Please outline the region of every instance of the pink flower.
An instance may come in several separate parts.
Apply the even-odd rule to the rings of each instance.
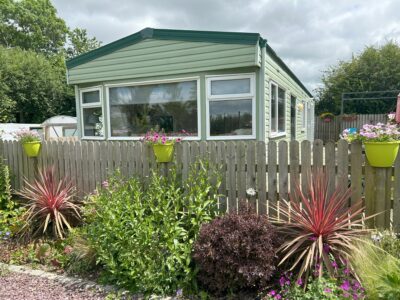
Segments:
[[[102,187],[104,188],[108,188],[109,187],[109,183],[107,180],[102,182]]]
[[[68,247],[67,245],[64,249],[64,254],[70,254],[73,250],[73,248],[72,247],[68,245]]]
[[[345,280],[340,287],[341,287],[342,290],[347,291],[350,289],[350,284],[348,280]]]

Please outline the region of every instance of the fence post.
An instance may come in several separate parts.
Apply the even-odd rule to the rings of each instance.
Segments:
[[[399,233],[400,231],[400,155],[398,155],[396,160],[395,162],[394,175],[393,190],[394,188],[393,195],[393,228],[394,232]]]
[[[365,160],[365,189],[364,193],[365,201],[365,213],[367,217],[372,215],[375,214],[376,210],[375,205],[376,202],[375,197],[375,184],[376,186],[375,177],[375,168],[369,165],[368,160]],[[374,228],[375,226],[375,218],[371,218],[366,221],[366,224],[368,228]]]

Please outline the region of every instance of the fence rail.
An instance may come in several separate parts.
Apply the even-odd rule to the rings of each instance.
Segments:
[[[354,192],[351,201],[364,198],[367,216],[376,212],[385,212],[374,218],[375,226],[387,228],[391,225],[400,230],[400,158],[396,160],[395,166],[391,168],[372,168],[366,161],[361,144],[357,143],[349,144],[342,140],[337,143],[330,142],[324,143],[320,140],[313,141],[272,142],[267,143],[251,141],[227,142],[185,142],[176,145],[174,163],[184,179],[187,177],[191,164],[200,157],[209,159],[211,163],[220,165],[222,174],[222,183],[220,188],[221,198],[220,209],[225,210],[236,210],[238,199],[248,198],[245,190],[252,187],[258,193],[248,200],[253,202],[261,213],[268,213],[270,205],[288,199],[288,195],[294,188],[296,182],[300,183],[303,188],[307,187],[310,172],[314,169],[323,167],[330,178],[329,187],[330,192],[339,184],[350,184]],[[21,189],[24,185],[23,177],[33,181],[36,168],[54,167],[59,177],[70,177],[76,186],[80,196],[90,193],[118,168],[124,176],[148,176],[153,168],[166,168],[170,166],[157,164],[151,148],[140,142],[72,141],[58,142],[54,141],[43,142],[40,155],[37,159],[28,158],[24,153],[20,144],[14,141],[0,141],[0,153],[5,159],[12,173],[12,185],[15,190]]]

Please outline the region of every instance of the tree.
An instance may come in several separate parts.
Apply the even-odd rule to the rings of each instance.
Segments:
[[[0,92],[1,102],[11,100],[12,110],[5,108],[1,104],[1,118],[7,121],[28,122],[40,123],[50,116],[60,113],[67,94],[65,80],[65,74],[62,73],[58,60],[49,60],[43,54],[39,54],[32,51],[24,50],[17,48],[8,48],[0,47],[0,75],[1,79]]]
[[[49,0],[0,0],[0,44],[6,47],[19,47],[25,50],[31,50],[46,54],[51,54],[58,53],[64,46],[68,29],[63,19],[59,18],[56,10]]]
[[[95,38],[88,37],[86,30],[78,28],[71,30],[67,27],[63,19],[57,16],[57,11],[49,0],[0,0],[0,122],[16,121],[21,122],[43,122],[46,118],[59,114],[75,115],[75,98],[73,86],[67,86],[65,59],[75,56],[94,49],[100,46],[100,42]]]
[[[322,81],[324,86],[316,92],[319,99],[316,106],[316,112],[319,114],[325,112],[340,113],[341,101],[342,93],[351,92],[381,91],[396,90],[400,90],[400,46],[393,42],[389,42],[381,47],[366,47],[360,55],[352,57],[351,61],[341,61],[335,66],[328,69],[323,76]],[[385,96],[393,97],[393,101],[373,100],[361,100],[347,101],[345,107],[345,112],[354,113],[386,113],[394,109],[395,98],[396,94],[392,92],[380,94],[377,98]]]
[[[86,29],[75,28],[71,31],[69,31],[68,36],[68,41],[69,45],[66,48],[66,54],[67,58],[71,58],[84,53],[100,47],[101,44],[102,43],[95,38],[96,37],[88,38]]]

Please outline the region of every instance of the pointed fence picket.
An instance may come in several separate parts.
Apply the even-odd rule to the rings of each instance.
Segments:
[[[275,214],[276,210],[270,208],[279,206],[280,201],[290,201],[290,194],[298,184],[306,191],[312,170],[324,168],[329,178],[328,190],[331,195],[337,185],[351,186],[353,193],[348,205],[362,198],[366,207],[366,216],[382,212],[373,219],[366,222],[371,226],[400,230],[400,157],[392,168],[375,168],[370,166],[366,160],[362,145],[358,143],[349,144],[345,141],[323,143],[320,139],[313,142],[283,141],[266,143],[258,141],[238,141],[184,142],[176,145],[174,162],[167,164],[157,164],[151,147],[136,141],[123,142],[89,141],[44,141],[38,158],[27,158],[19,142],[11,141],[0,141],[0,154],[10,168],[12,188],[16,191],[25,186],[24,180],[33,181],[37,169],[51,167],[55,169],[58,178],[70,178],[76,187],[80,198],[92,192],[113,173],[118,169],[123,176],[137,176],[146,178],[154,169],[158,169],[165,175],[174,164],[183,181],[187,179],[192,164],[199,158],[207,159],[212,164],[218,166],[221,176],[219,207],[221,211],[237,211],[239,200],[246,199],[256,207],[259,213]],[[255,189],[256,196],[246,194],[249,188]]]

